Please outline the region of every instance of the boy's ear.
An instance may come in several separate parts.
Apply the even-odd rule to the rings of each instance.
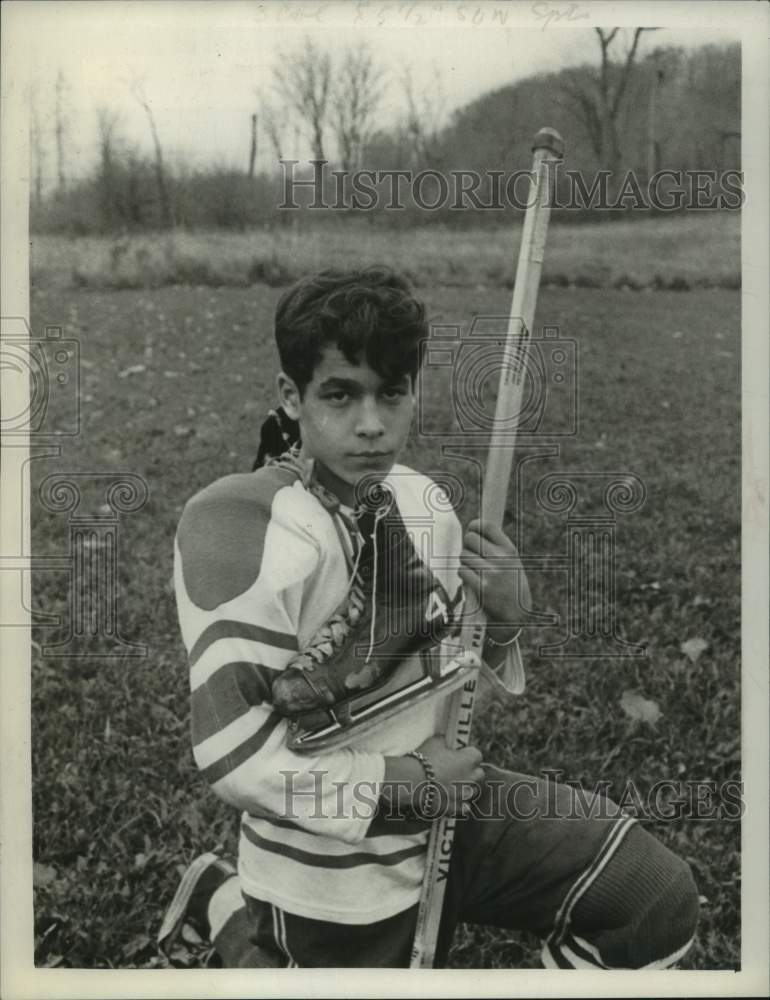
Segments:
[[[279,400],[284,409],[289,417],[294,420],[299,420],[299,408],[301,400],[299,390],[294,381],[287,375],[283,372],[279,372],[277,376],[277,388]]]

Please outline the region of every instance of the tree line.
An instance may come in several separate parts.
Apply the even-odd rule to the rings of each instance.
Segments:
[[[98,158],[87,177],[68,176],[67,82],[60,72],[56,79],[53,128],[43,129],[33,94],[31,121],[31,225],[34,230],[77,234],[185,227],[251,228],[304,222],[308,213],[282,212],[283,188],[280,164],[302,135],[315,158],[338,170],[517,171],[530,166],[529,140],[544,122],[557,128],[568,140],[567,166],[589,180],[599,170],[609,170],[616,178],[632,170],[643,183],[659,170],[740,170],[740,45],[708,46],[692,50],[653,46],[651,29],[594,29],[595,58],[589,63],[523,79],[483,95],[446,116],[440,83],[421,92],[406,67],[393,79],[366,44],[340,51],[335,58],[310,39],[278,60],[268,92],[255,95],[255,110],[244,125],[249,131],[248,155],[241,169],[214,167],[195,170],[181,162],[169,163],[150,100],[141,81],[130,88],[147,121],[152,147],[150,155],[126,140],[117,111],[103,106],[97,113]],[[438,221],[459,224],[479,221],[476,212],[422,211],[409,200],[404,212],[394,213],[382,208],[366,213],[370,222],[403,225]],[[386,95],[399,94],[401,113],[395,125],[384,129],[378,124]],[[266,144],[272,169],[256,169],[259,143]],[[596,216],[594,210],[569,214],[573,222]],[[483,213],[494,222],[503,218],[503,210]],[[56,178],[46,186],[44,176]]]

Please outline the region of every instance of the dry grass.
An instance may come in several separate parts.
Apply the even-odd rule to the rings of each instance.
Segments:
[[[362,260],[397,261],[419,286],[512,286],[520,230],[497,226],[464,230],[437,226],[406,230],[386,229],[352,221],[308,229],[256,230],[242,234],[225,231],[183,232],[104,238],[37,236],[33,239],[31,262],[33,282],[40,287],[143,288],[173,285],[247,287],[254,284],[283,285],[306,273],[331,264],[341,267],[358,265]],[[738,214],[728,212],[644,220],[552,227],[543,283],[578,287],[685,290],[695,287],[740,288],[740,219]]]

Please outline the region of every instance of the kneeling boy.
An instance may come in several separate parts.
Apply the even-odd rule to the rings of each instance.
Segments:
[[[410,431],[421,344],[427,334],[424,310],[404,279],[384,267],[343,273],[328,271],[306,278],[285,293],[277,306],[275,330],[282,370],[278,377],[281,422],[278,453],[251,474],[228,476],[200,492],[186,506],[176,537],[175,578],[180,623],[191,670],[193,750],[197,764],[216,793],[242,813],[237,873],[229,861],[205,854],[191,865],[166,917],[160,938],[167,944],[186,920],[210,938],[226,966],[408,966],[431,819],[421,808],[427,777],[443,790],[445,807],[460,815],[437,955],[444,962],[458,921],[532,931],[542,937],[544,964],[559,967],[623,968],[664,967],[675,963],[692,941],[699,900],[688,866],[606,799],[581,815],[573,789],[484,765],[477,748],[449,751],[441,738],[448,696],[441,691],[339,749],[301,754],[291,749],[291,701],[344,723],[353,695],[382,681],[388,658],[370,656],[399,631],[404,612],[393,584],[393,552],[421,581],[406,604],[418,608],[416,642],[397,651],[407,661],[449,636],[465,598],[481,601],[489,622],[484,657],[490,667],[502,666],[517,642],[515,625],[529,602],[528,586],[513,545],[503,532],[473,521],[463,533],[455,512],[433,501],[432,480],[397,463]],[[429,554],[422,553],[417,535],[427,521],[431,524]],[[374,504],[362,497],[361,483],[379,486]],[[462,790],[471,782],[479,788],[471,808]],[[428,630],[438,611],[443,631]],[[366,671],[355,658],[363,641]],[[504,571],[489,559],[508,555]]]

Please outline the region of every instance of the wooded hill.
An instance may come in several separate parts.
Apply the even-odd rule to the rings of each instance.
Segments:
[[[402,121],[391,130],[371,133],[352,166],[369,170],[503,171],[507,173],[529,168],[531,136],[545,123],[558,129],[568,142],[565,169],[578,171],[589,180],[597,170],[611,170],[616,178],[634,170],[642,183],[657,170],[740,170],[741,56],[739,44],[690,50],[660,48],[627,64],[603,44],[615,29],[604,36],[594,62],[524,79],[486,94],[454,112],[444,128],[431,127],[430,115],[421,114],[409,98]],[[361,212],[288,212],[278,209],[283,197],[279,170],[249,176],[247,171],[159,166],[160,141],[154,158],[131,146],[120,134],[117,115],[101,109],[98,163],[89,178],[59,186],[47,196],[33,183],[31,221],[33,231],[77,234],[138,231],[174,227],[247,229],[254,226],[303,225],[342,219]],[[447,209],[427,212],[412,204],[402,213],[381,208],[364,213],[372,223],[401,226],[437,222],[468,225],[503,220],[511,210],[453,212]],[[566,222],[597,217],[590,212],[564,213]]]
[[[612,150],[612,136],[602,150],[601,105],[597,92],[598,67],[586,65],[520,81],[486,95],[457,111],[449,128],[439,138],[437,153],[442,162],[461,163],[469,169],[489,169],[492,164],[505,171],[529,166],[529,139],[543,123],[553,126],[569,139],[568,166],[588,173],[599,169],[632,170],[645,177],[651,169],[651,143],[655,144],[654,169],[692,170],[701,169],[740,169],[741,60],[739,45],[721,47],[709,46],[688,52],[668,48],[642,58],[629,73],[626,88],[619,105],[616,126],[617,149]],[[621,67],[615,62],[610,67],[609,91],[615,92]]]

